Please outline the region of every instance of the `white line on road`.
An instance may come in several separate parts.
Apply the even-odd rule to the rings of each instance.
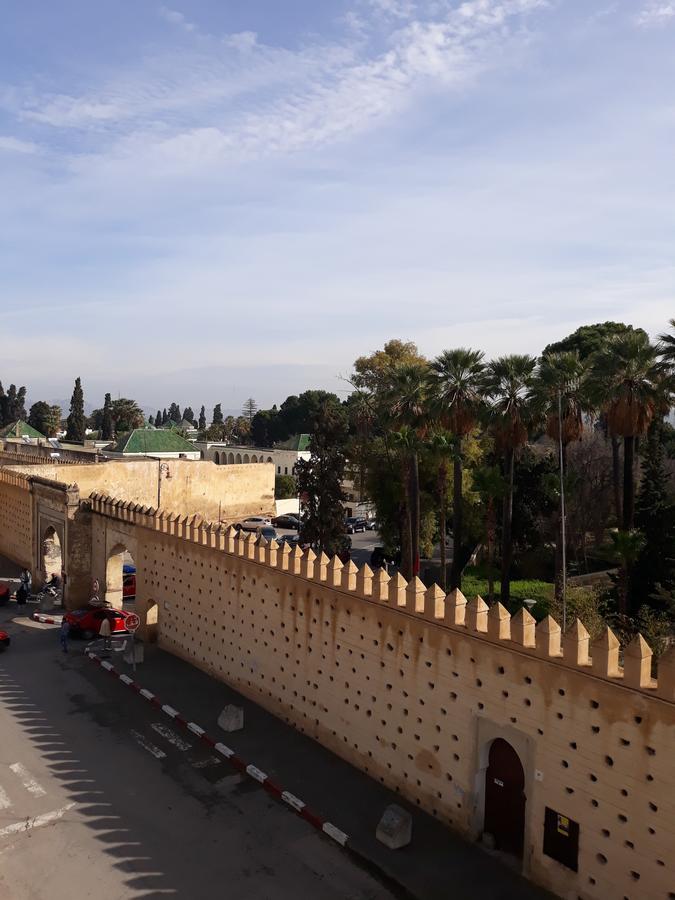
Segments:
[[[183,739],[169,728],[161,723],[152,723],[151,728],[163,737],[170,743],[178,749],[184,751],[190,749],[191,745],[183,740]]]
[[[8,795],[0,785],[0,809],[5,809],[11,807],[11,802]]]
[[[130,731],[139,745],[158,759],[165,758],[166,754],[159,748],[150,742],[140,733],[134,730]]]
[[[47,793],[42,786],[38,783],[21,763],[14,763],[9,766],[10,770],[17,775],[26,789],[36,797],[43,796]]]
[[[0,837],[28,830],[46,825],[63,817],[65,813],[76,805],[73,801],[59,809],[31,818],[26,819],[0,829]]]

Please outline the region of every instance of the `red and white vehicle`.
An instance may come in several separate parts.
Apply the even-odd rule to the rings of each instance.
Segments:
[[[105,618],[110,622],[111,635],[129,633],[126,624],[127,617],[133,614],[124,610],[88,606],[86,608],[70,611],[63,616],[70,626],[70,634],[74,637],[82,637],[88,640],[99,634],[101,625]]]
[[[10,644],[10,638],[8,634],[4,631],[0,630],[0,652],[8,648]]]

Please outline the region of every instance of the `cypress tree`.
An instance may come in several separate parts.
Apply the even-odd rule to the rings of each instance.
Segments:
[[[111,394],[106,392],[102,416],[101,433],[102,440],[111,440],[113,436],[113,426],[112,407]]]
[[[181,420],[181,413],[179,405],[175,403],[171,403],[168,414],[168,419],[175,423],[179,423]]]
[[[219,402],[214,408],[213,412],[212,423],[214,425],[222,425],[224,420],[221,405]]]
[[[83,392],[80,377],[77,377],[75,383],[70,405],[70,413],[67,419],[66,441],[77,442],[84,442],[85,436],[86,420],[85,422]]]
[[[168,417],[166,408],[164,408],[162,414],[162,419],[161,424],[162,426],[166,425],[168,421]]]
[[[155,426],[160,427],[162,423],[162,414],[160,410],[158,408],[155,418]]]
[[[206,424],[205,408],[202,404],[199,417],[198,426],[199,430],[202,431],[206,429]]]
[[[154,426],[154,416],[152,415],[150,415],[148,419],[148,424],[152,426],[153,424]]]
[[[184,408],[182,416],[182,419],[189,421],[189,422],[194,423],[194,412],[190,406]]]

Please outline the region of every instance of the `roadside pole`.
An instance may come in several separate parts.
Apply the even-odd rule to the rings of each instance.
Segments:
[[[132,668],[134,674],[136,671],[136,660],[135,637],[136,631],[140,624],[140,619],[138,615],[134,613],[130,613],[126,618],[125,625],[128,632],[131,633]]]

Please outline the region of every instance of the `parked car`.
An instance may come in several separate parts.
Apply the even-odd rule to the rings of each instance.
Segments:
[[[0,629],[0,651],[3,651],[9,647],[10,643],[10,638],[8,634]]]
[[[365,532],[367,529],[367,523],[365,518],[361,517],[348,517],[345,522],[345,529],[346,533],[351,534],[358,532]]]
[[[255,532],[259,527],[272,525],[270,517],[267,517],[254,516],[256,517],[249,517],[236,524],[235,527],[238,530],[242,530],[248,532]]]
[[[257,529],[258,538],[263,538],[267,541],[276,540],[279,538],[275,529],[272,525],[266,525],[264,526],[259,526]]]
[[[136,594],[136,567],[131,564],[123,564],[123,601],[134,601]]]
[[[110,623],[111,634],[127,634],[125,622],[130,613],[123,610],[104,608],[99,608],[90,606],[84,608],[67,612],[64,617],[70,626],[70,634],[74,637],[82,637],[88,640],[99,634],[101,624],[106,617]]]
[[[298,516],[294,514],[283,514],[276,517],[272,518],[271,523],[274,527],[281,528],[292,529],[299,530],[300,521]]]
[[[366,521],[366,526],[368,530],[375,531],[379,531],[379,524],[376,519],[371,519]]]

